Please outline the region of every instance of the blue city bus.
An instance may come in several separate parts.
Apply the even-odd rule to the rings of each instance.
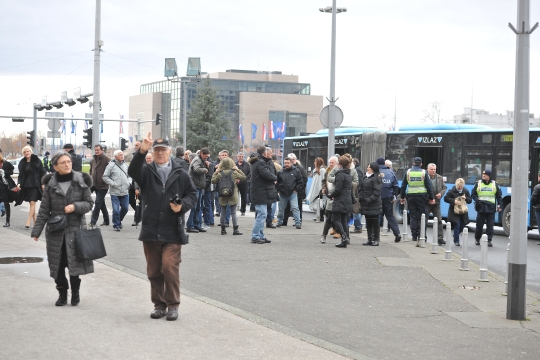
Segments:
[[[492,170],[492,179],[497,181],[501,187],[503,199],[503,211],[497,214],[495,220],[496,225],[503,227],[506,234],[510,233],[510,220],[512,153],[513,129],[495,129],[487,126],[470,124],[424,124],[402,127],[396,131],[384,131],[368,128],[336,128],[335,151],[339,156],[348,153],[359,160],[364,173],[369,163],[380,157],[390,160],[400,184],[407,169],[411,168],[413,158],[419,155],[423,160],[423,169],[430,163],[437,164],[437,173],[443,177],[449,191],[453,187],[457,178],[464,178],[466,187],[471,191],[476,181],[481,180],[481,172],[486,169]],[[285,138],[283,146],[284,154],[295,153],[306,169],[313,166],[315,158],[320,157],[327,161],[328,130],[324,128],[315,135]],[[540,128],[531,128],[529,134],[529,199],[531,194],[531,188],[538,183],[537,176],[540,170]],[[394,209],[397,219],[402,222],[403,207],[396,200]],[[476,221],[476,212],[471,204],[468,208],[470,221]],[[441,211],[445,219],[448,212],[448,204],[441,200]],[[537,226],[535,216],[529,216],[528,223],[529,229]]]

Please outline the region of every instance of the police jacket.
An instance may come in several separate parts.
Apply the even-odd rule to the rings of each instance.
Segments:
[[[499,185],[494,180],[490,180],[486,183],[483,179],[476,182],[471,194],[472,198],[475,203],[475,209],[477,212],[490,213],[495,213],[497,209],[497,205],[502,207],[502,193]],[[482,192],[485,191],[487,192],[493,189],[492,196],[483,196]]]
[[[379,165],[379,172],[383,174],[382,180],[381,199],[393,198],[393,197],[398,195],[400,191],[399,185],[396,177],[393,171],[384,165]]]
[[[284,195],[288,197],[295,191],[297,192],[301,189],[303,189],[303,181],[302,176],[297,168],[292,166],[289,168],[284,167],[277,173],[277,182],[276,186],[279,193]]]
[[[141,190],[142,225],[139,240],[144,241],[158,241],[181,244],[180,226],[179,220],[184,220],[184,214],[195,206],[197,199],[197,191],[187,172],[175,161],[170,162],[171,170],[165,183],[163,183],[158,173],[155,162],[145,164],[146,153],[141,153],[137,150],[128,169],[128,173],[137,183]],[[170,201],[175,195],[179,196],[182,207],[180,212],[176,213],[170,208]]]
[[[432,188],[431,181],[428,174],[426,170],[424,170],[418,166],[414,166],[406,172],[404,178],[402,182],[401,191],[401,198],[409,197],[414,196],[426,197],[430,200],[434,199],[433,189]],[[410,172],[422,172],[422,179],[423,185],[426,191],[422,193],[416,193],[410,190],[414,189],[410,185],[408,189],[409,179],[408,181],[409,176],[408,176]]]

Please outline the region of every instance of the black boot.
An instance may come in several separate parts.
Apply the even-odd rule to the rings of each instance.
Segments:
[[[226,226],[222,225],[221,226],[221,235],[225,235],[227,234],[226,230]]]
[[[59,293],[59,297],[55,304],[57,306],[63,306],[67,304],[67,289],[63,288],[58,288],[57,286],[57,289]]]
[[[2,226],[5,227],[10,227],[10,223],[9,219],[6,219],[6,221],[4,225]]]
[[[368,237],[368,241],[362,244],[365,246],[369,246],[373,245],[373,236],[372,229],[370,227],[366,226],[367,227]]]
[[[234,231],[233,234],[234,235],[243,235],[243,233],[238,230],[238,226],[233,226]]]
[[[380,226],[377,224],[376,224],[373,229],[373,241],[372,246],[379,246],[380,234]]]
[[[342,234],[341,237],[341,241],[340,243],[335,245],[336,247],[341,248],[346,248],[349,240],[346,235],[347,234]]]
[[[80,301],[79,291],[77,290],[72,290],[71,305],[74,306],[78,305]]]

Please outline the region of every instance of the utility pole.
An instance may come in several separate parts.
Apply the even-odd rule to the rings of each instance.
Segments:
[[[510,243],[508,271],[508,289],[506,318],[513,320],[526,320],[526,284],[527,250],[527,230],[528,194],[529,124],[530,52],[530,33],[536,29],[538,23],[530,28],[530,0],[518,0],[517,19],[517,29],[509,23],[508,25],[516,35],[517,44],[516,51],[515,92],[512,171],[512,183],[513,189],[511,206]]]
[[[93,106],[92,138],[93,142],[92,149],[94,145],[100,144],[100,123],[99,114],[101,105],[100,96],[100,55],[102,43],[100,39],[101,17],[101,0],[96,0],[95,32],[94,57],[94,75]]]

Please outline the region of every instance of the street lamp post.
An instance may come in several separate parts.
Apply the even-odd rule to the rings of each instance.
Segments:
[[[346,8],[337,8],[336,4],[336,0],[333,0],[333,4],[332,7],[320,8],[319,11],[328,13],[332,13],[332,28],[331,51],[331,62],[330,85],[329,112],[328,137],[328,157],[334,155],[335,151],[335,103],[338,99],[335,99],[335,68],[336,46],[336,13],[347,12]]]

